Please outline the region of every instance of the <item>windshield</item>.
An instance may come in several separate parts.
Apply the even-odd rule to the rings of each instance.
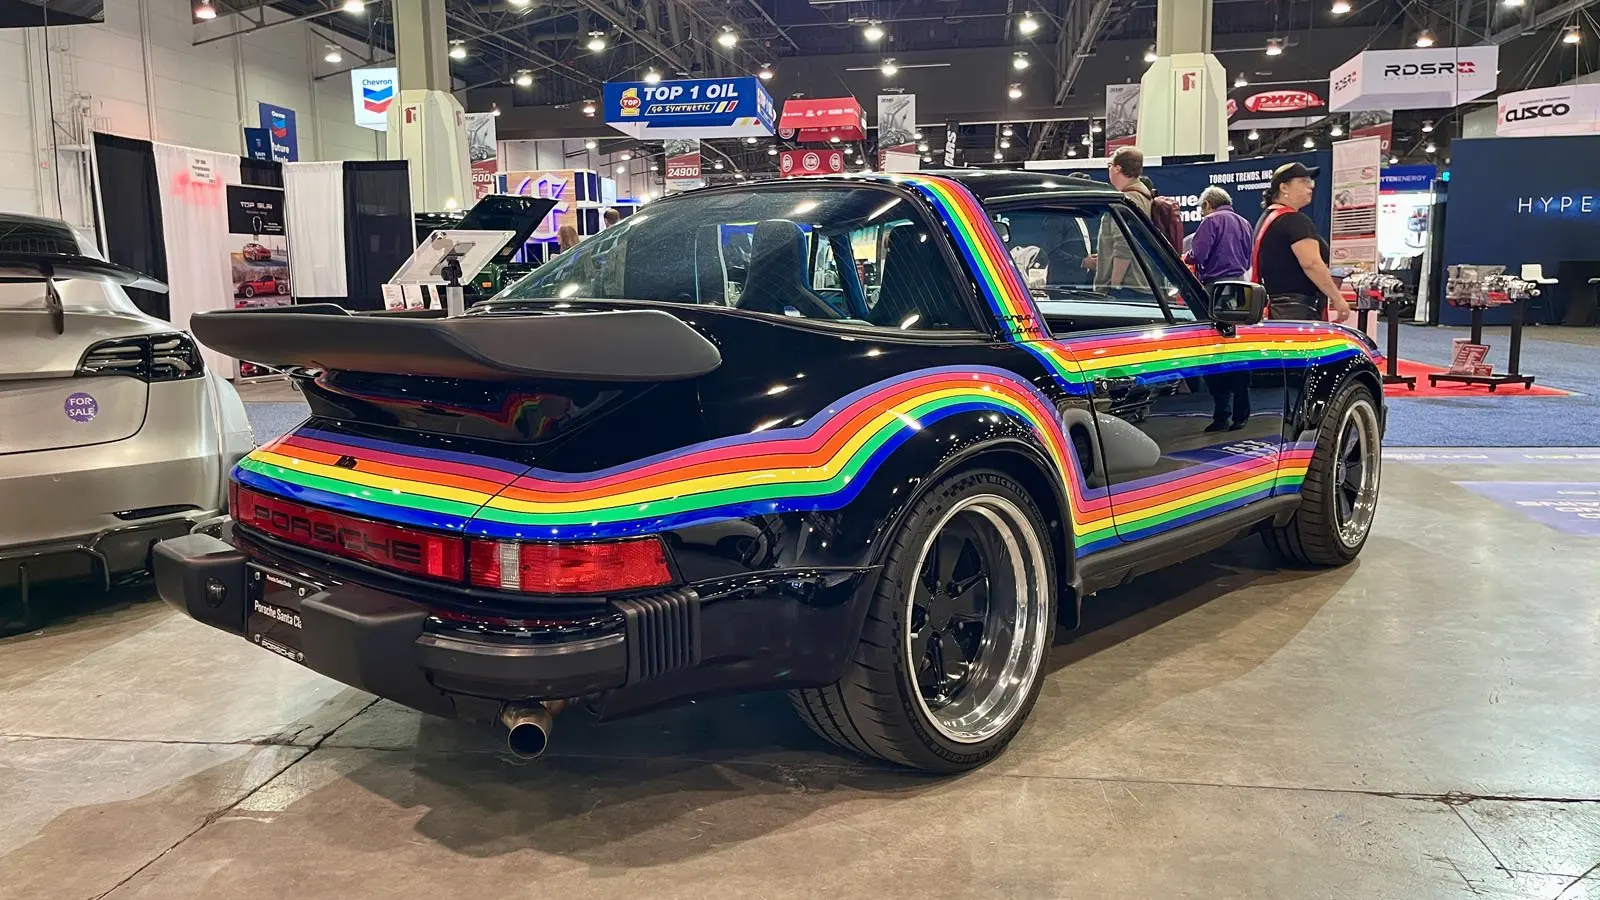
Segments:
[[[509,299],[615,299],[714,305],[785,316],[840,321],[904,329],[973,329],[967,289],[956,277],[942,252],[943,238],[901,194],[879,186],[795,184],[740,192],[716,191],[689,194],[652,205],[551,260],[500,296]]]

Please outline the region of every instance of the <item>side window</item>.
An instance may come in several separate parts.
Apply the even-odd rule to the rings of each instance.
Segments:
[[[854,272],[837,272],[841,294],[852,287],[859,292],[860,308],[866,312],[858,317],[871,324],[904,330],[970,330],[976,328],[966,305],[965,294],[940,251],[941,236],[912,219],[905,218],[859,227],[833,237],[834,254],[847,253],[854,258],[837,264],[853,266]],[[850,297],[841,297],[840,304],[849,304]]]
[[[1161,238],[1155,234],[1147,222],[1139,221],[1135,214],[1125,211],[1123,217],[1125,233],[1136,250],[1138,259],[1148,274],[1145,284],[1153,286],[1156,299],[1165,304],[1175,322],[1193,322],[1208,315],[1204,298],[1199,296],[1169,258]]]
[[[1146,270],[1135,257],[1139,245],[1132,243],[1108,203],[1083,203],[1079,204],[1008,207],[993,215],[997,230],[1026,281],[1035,301],[1054,331],[1067,331],[1168,322]]]

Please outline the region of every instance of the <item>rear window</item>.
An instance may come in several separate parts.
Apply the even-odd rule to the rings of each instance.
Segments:
[[[903,195],[878,187],[800,185],[738,193],[721,191],[690,194],[653,204],[545,264],[500,296],[510,299],[615,299],[725,306],[760,313],[914,330],[974,328],[965,281],[957,279],[941,249],[943,237]]]

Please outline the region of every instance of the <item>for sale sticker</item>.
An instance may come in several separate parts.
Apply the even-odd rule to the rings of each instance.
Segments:
[[[98,413],[98,404],[93,396],[84,392],[75,392],[67,397],[64,403],[64,409],[66,416],[74,422],[85,423],[94,419]]]

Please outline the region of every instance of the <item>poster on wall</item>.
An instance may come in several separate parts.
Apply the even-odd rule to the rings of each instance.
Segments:
[[[295,110],[261,102],[258,104],[259,116],[259,125],[268,132],[268,142],[272,161],[291,162],[298,161],[298,141]]]
[[[267,129],[246,127],[243,131],[245,149],[244,158],[262,161],[268,161],[272,159]]]
[[[1142,84],[1122,84],[1106,86],[1106,117],[1105,128],[1106,156],[1119,147],[1136,144],[1140,94]]]
[[[232,294],[227,305],[239,310],[292,305],[289,278],[289,257],[284,214],[285,191],[277,188],[234,185],[226,185],[229,263]],[[271,369],[246,361],[239,361],[237,374],[242,379],[272,374]]]
[[[700,141],[691,139],[668,139],[663,142],[665,159],[665,180],[667,190],[674,192],[685,191],[704,186],[705,182],[702,177]]]
[[[1391,152],[1393,135],[1393,113],[1388,111],[1362,111],[1350,113],[1350,136],[1354,138],[1375,137],[1380,141],[1380,154],[1386,161]]]
[[[912,94],[886,94],[877,96],[877,138],[880,167],[887,171],[915,171],[920,160],[916,150],[916,96]],[[892,153],[894,168],[890,166]]]
[[[1377,237],[1378,205],[1381,165],[1380,138],[1368,137],[1340,141],[1333,144],[1332,211],[1330,235],[1330,267],[1350,274],[1376,272],[1380,263]]]
[[[387,114],[397,95],[397,68],[393,67],[351,69],[351,88],[354,122],[358,126],[381,132],[387,131]]]
[[[475,199],[481,199],[494,191],[497,174],[499,170],[499,157],[495,117],[492,113],[468,113],[463,117],[467,137],[468,153]]]

